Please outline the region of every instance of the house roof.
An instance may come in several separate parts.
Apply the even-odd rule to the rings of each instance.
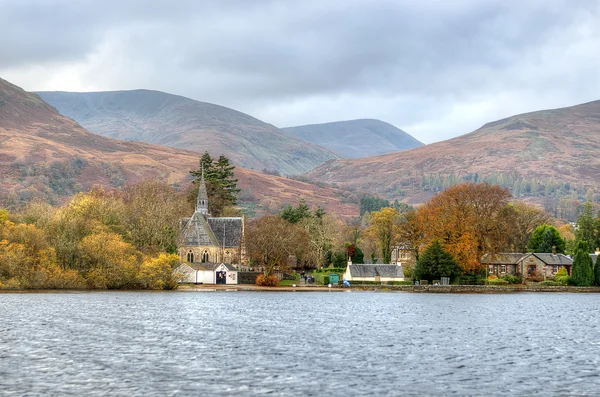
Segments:
[[[383,277],[404,277],[404,273],[401,265],[389,264],[353,264],[348,266],[348,268],[352,277],[374,277],[378,276]]]
[[[573,261],[571,258],[562,254],[542,253],[534,253],[533,255],[537,257],[541,260],[548,265],[572,265]]]
[[[532,255],[536,257],[547,265],[572,265],[572,259],[569,257],[562,254],[542,253],[498,253],[494,254],[488,253],[483,256],[481,260],[481,264],[497,264],[508,265],[517,264],[522,261],[526,257]]]
[[[487,253],[482,257],[481,262],[483,264],[516,264],[527,254],[519,253]]]

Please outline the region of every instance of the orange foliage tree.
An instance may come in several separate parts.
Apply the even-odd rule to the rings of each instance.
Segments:
[[[424,244],[428,245],[435,240],[439,241],[448,252],[452,254],[462,268],[467,272],[476,271],[481,268],[480,259],[485,252],[497,252],[505,247],[507,243],[507,224],[503,216],[509,203],[511,195],[508,189],[484,183],[480,184],[465,183],[454,186],[435,196],[418,210],[418,218],[423,234]]]

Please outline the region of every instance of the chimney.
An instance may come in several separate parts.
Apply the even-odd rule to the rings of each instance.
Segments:
[[[600,255],[600,248],[596,248],[595,250],[595,254],[598,255]]]
[[[552,254],[555,255],[556,255],[556,246],[552,246]]]

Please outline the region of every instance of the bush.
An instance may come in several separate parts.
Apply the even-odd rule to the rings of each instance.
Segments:
[[[388,281],[387,280],[386,285],[413,285],[413,282],[411,281]]]
[[[538,285],[543,286],[559,286],[564,285],[560,283],[555,281],[550,280],[546,280],[539,283]]]
[[[563,276],[559,276],[557,272],[557,274],[554,278],[554,281],[561,285],[568,285],[570,276],[566,275]]]
[[[488,285],[507,285],[510,283],[506,280],[502,279],[499,278],[497,279],[488,280]]]
[[[522,282],[522,281],[521,277],[514,275],[507,275],[502,278],[505,280],[510,284],[521,284]]]
[[[323,276],[322,284],[324,285],[328,285],[329,283],[330,278],[327,274],[326,276]]]
[[[260,286],[277,286],[279,282],[278,278],[274,275],[266,277],[264,274],[261,274],[257,276],[256,280],[256,284]]]
[[[488,281],[493,280],[499,279],[498,278],[498,276],[494,274],[490,274],[487,279]]]

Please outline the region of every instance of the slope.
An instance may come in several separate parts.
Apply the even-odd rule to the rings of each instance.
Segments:
[[[235,165],[258,170],[272,170],[284,174],[293,175],[305,172],[326,161],[338,156],[326,149],[290,136],[273,126],[243,113],[224,107],[162,92],[145,90],[78,93],[68,92],[37,92],[39,96],[48,103],[57,108],[59,112],[73,119],[93,133],[119,139],[140,141],[201,152],[207,151],[214,157],[224,153]]]
[[[407,133],[388,123],[373,119],[361,119],[284,128],[281,130],[295,137],[327,148],[343,157],[350,158],[360,158],[405,150],[423,146],[422,143]]]
[[[486,181],[510,188],[517,197],[547,198],[555,200],[568,196],[581,199],[594,198],[600,187],[600,100],[580,105],[558,109],[533,112],[514,116],[487,124],[474,132],[449,140],[402,152],[360,159],[332,161],[310,172],[307,176],[313,179],[337,184],[355,189],[369,190],[391,198],[396,198],[413,203],[423,202],[433,194],[453,184],[465,181]]]
[[[200,153],[139,142],[123,141],[92,134],[72,120],[60,114],[36,95],[29,93],[0,78],[0,179],[0,205],[5,206],[31,200],[36,197],[55,202],[63,201],[75,193],[88,190],[94,185],[117,187],[144,179],[159,179],[185,188],[190,184],[189,171],[198,167]],[[343,203],[341,197],[348,194],[338,190],[269,175],[238,167],[235,172],[247,201],[256,204],[259,209],[276,209],[284,204],[298,202],[299,198],[305,197],[308,203],[325,207],[329,211],[345,216],[354,216],[359,212],[356,205]]]

